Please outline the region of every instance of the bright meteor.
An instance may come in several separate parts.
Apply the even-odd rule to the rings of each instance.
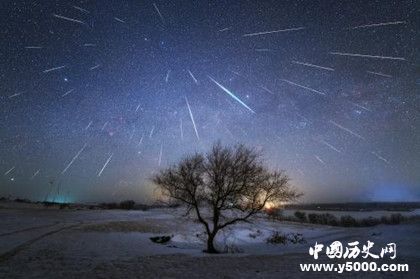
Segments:
[[[238,102],[243,106],[253,113],[255,114],[255,111],[253,110],[247,105],[242,101],[228,89],[222,85],[212,78],[213,77],[208,76],[209,79],[213,82],[220,88],[228,94],[234,99]]]

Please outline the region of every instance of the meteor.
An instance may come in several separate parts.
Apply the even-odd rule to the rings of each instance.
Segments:
[[[394,21],[396,22],[391,22],[379,23],[363,25],[352,27],[349,29],[357,29],[364,28],[377,27],[382,26],[393,25],[406,24],[406,21]]]
[[[232,27],[228,27],[226,28],[224,28],[217,31],[221,32],[224,32],[232,29]]]
[[[53,71],[54,71],[65,68],[67,66],[63,65],[65,66],[60,66],[44,70],[43,73],[47,73]]]
[[[163,151],[163,147],[161,144],[158,160],[158,166],[161,166],[162,156]]]
[[[180,127],[181,141],[185,140],[184,139],[183,129],[183,125],[182,118],[180,118]]]
[[[275,95],[274,92],[273,92],[264,86],[260,86],[260,88],[261,88],[265,91],[273,95]]]
[[[324,140],[321,140],[320,142],[327,146],[331,149],[339,153],[343,153],[341,151],[336,148],[335,147]]]
[[[39,168],[31,177],[32,180],[34,178],[39,174],[40,170]]]
[[[115,20],[121,23],[127,23],[125,21],[119,18],[115,17],[114,18]]]
[[[195,83],[198,84],[198,81],[190,70],[187,70],[189,74]]]
[[[354,132],[349,129],[344,127],[332,120],[328,121],[335,126],[349,133],[350,134],[363,140],[365,140],[365,138],[358,134]]]
[[[66,167],[61,173],[62,174],[64,174],[73,163],[80,155],[86,147],[87,145],[87,143],[84,144],[84,145],[77,153],[72,159]]]
[[[316,155],[314,155],[317,160],[324,165],[326,165],[324,161],[318,156]]]
[[[383,161],[388,164],[389,164],[389,161],[383,157],[381,156],[376,152],[372,151],[371,153],[379,159]]]
[[[76,6],[72,6],[73,8],[85,13],[91,13],[89,11],[80,7]]]
[[[154,8],[158,14],[163,24],[165,24],[165,21],[158,7],[154,2],[153,4]]]
[[[12,172],[15,168],[15,166],[13,166],[13,167],[9,169],[9,170],[4,173],[5,176]]]
[[[247,37],[263,35],[277,33],[281,32],[285,32],[296,31],[305,29],[305,27],[299,27],[297,28],[282,29],[280,30],[267,31],[252,33],[244,34],[243,37]]]
[[[104,130],[108,123],[108,122],[109,121],[105,122],[101,129],[102,132]]]
[[[363,54],[347,53],[335,52],[331,52],[329,53],[333,55],[346,56],[359,57],[366,58],[381,59],[398,60],[402,61],[406,61],[406,59],[402,57],[395,57],[385,56],[373,55]]]
[[[366,107],[356,103],[349,101],[350,103],[354,105],[367,111],[372,112],[372,110],[371,110]]]
[[[211,77],[209,75],[208,78],[229,95],[243,106],[253,113],[255,114],[255,111],[253,110],[243,102],[235,95],[228,89],[226,88]]]
[[[322,69],[330,71],[336,71],[332,68],[326,67],[321,66],[308,63],[300,62],[296,61],[292,61],[292,63],[301,65],[315,68]]]
[[[152,138],[154,131],[155,127],[154,125],[151,129],[149,136],[149,138]]]
[[[285,79],[280,79],[283,81],[292,85],[308,90],[324,96],[326,95],[326,94],[317,90],[301,85],[290,81]]]
[[[85,25],[84,24],[86,23],[80,20],[75,19],[67,17],[61,15],[53,14],[54,17],[65,20],[81,24]]]
[[[102,168],[99,172],[97,176],[100,177],[102,173],[107,166],[111,159],[113,155],[114,154],[111,154],[105,163]]]
[[[196,125],[194,119],[193,114],[190,107],[187,97],[185,95],[185,100],[188,108],[190,117],[194,128],[197,139],[200,140]]]
[[[100,68],[100,64],[98,64],[90,68],[89,69],[89,70],[93,70],[98,68],[99,66]]]
[[[169,79],[169,77],[171,70],[168,70],[166,74],[165,81],[167,83]]]
[[[61,97],[64,97],[69,94],[73,92],[74,90],[75,89],[70,89],[72,90],[69,90],[62,95]]]
[[[91,125],[92,125],[93,121],[90,121],[86,127],[85,126],[85,130],[88,130]]]
[[[392,76],[390,75],[378,72],[366,71],[367,73],[380,76],[385,77],[392,78]]]
[[[22,94],[23,93],[16,93],[7,97],[10,99],[15,98],[16,97]]]

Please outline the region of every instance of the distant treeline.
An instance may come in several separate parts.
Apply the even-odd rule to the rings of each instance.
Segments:
[[[308,213],[301,211],[295,211],[294,216],[284,216],[281,210],[276,210],[269,212],[270,219],[271,218],[276,220],[306,223],[325,225],[335,226],[350,227],[365,227],[378,225],[380,224],[395,225],[403,223],[420,223],[420,216],[416,215],[410,216],[404,216],[399,213],[394,213],[388,216],[374,217],[357,218],[357,219],[350,215],[344,215],[340,217],[336,217],[335,215],[328,213]]]
[[[138,203],[132,200],[126,200],[119,202],[115,202],[94,204],[72,203],[63,203],[47,201],[32,201],[28,199],[24,198],[19,198],[11,199],[13,198],[0,197],[0,201],[4,201],[21,203],[34,204],[39,204],[49,208],[55,207],[61,209],[74,209],[79,210],[84,209],[88,209],[92,210],[97,209],[105,209],[110,210],[114,209],[131,210],[147,210],[153,208],[165,207],[166,205],[157,204],[149,205]]]
[[[389,211],[411,211],[420,208],[420,202],[355,202],[353,203],[322,203],[300,204],[291,204],[285,205],[285,209],[296,210],[314,210],[337,211],[376,211],[380,210]]]

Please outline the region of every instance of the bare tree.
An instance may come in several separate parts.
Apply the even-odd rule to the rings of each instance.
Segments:
[[[290,187],[288,176],[282,171],[270,171],[264,166],[259,153],[242,145],[231,147],[224,147],[217,142],[207,154],[195,154],[185,158],[178,163],[160,172],[152,178],[153,182],[158,185],[164,195],[173,201],[180,202],[187,206],[187,213],[193,212],[204,227],[207,235],[207,253],[218,253],[213,243],[217,233],[226,227],[241,222],[247,222],[250,217],[263,210],[268,203],[276,204],[298,198],[301,194]]]

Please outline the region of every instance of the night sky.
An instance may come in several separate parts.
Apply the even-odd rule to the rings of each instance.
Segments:
[[[416,1],[137,1],[5,1],[0,2],[0,120],[0,195],[70,202],[132,199],[149,202],[154,195],[150,177],[152,173],[175,162],[188,153],[206,151],[218,139],[224,144],[243,143],[262,151],[269,167],[287,170],[294,185],[305,193],[304,201],[420,200],[420,110],[418,33]]]

